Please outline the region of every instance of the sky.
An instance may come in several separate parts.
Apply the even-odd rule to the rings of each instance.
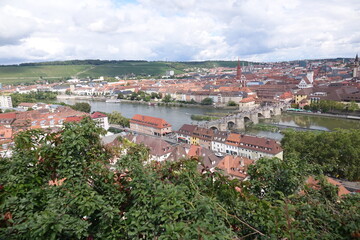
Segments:
[[[0,0],[0,64],[14,64],[28,62],[80,59],[171,61],[230,60],[242,60],[263,62],[342,57],[353,57],[360,52],[360,0]]]

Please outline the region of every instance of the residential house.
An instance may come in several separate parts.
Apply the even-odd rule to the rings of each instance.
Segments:
[[[218,130],[214,131],[214,135],[213,140],[211,144],[211,149],[216,153],[224,153],[227,151],[225,150],[226,146],[225,143],[227,138],[229,134],[228,132],[224,131],[216,131]]]
[[[37,108],[38,106],[38,104],[36,103],[20,103],[18,106],[19,109],[22,109],[26,111],[31,108],[31,109],[35,110],[39,108]]]
[[[193,140],[190,142],[194,145],[199,145],[208,149],[211,149],[211,143],[213,139],[214,133],[215,132],[211,129],[204,128],[200,127],[196,127],[193,132],[191,140]]]
[[[199,160],[198,171],[202,172],[207,171],[211,171],[213,172],[221,159],[215,155],[212,151],[206,148],[199,146],[195,145],[191,145],[191,146],[188,152],[188,157],[192,158],[196,158]]]
[[[191,143],[191,136],[192,136],[194,131],[197,126],[198,125],[194,125],[184,124],[176,133],[176,137],[178,142],[183,142],[189,144]]]
[[[3,108],[11,108],[13,107],[12,103],[12,99],[11,96],[9,96],[1,95],[0,98],[0,107]]]
[[[95,121],[98,126],[104,128],[106,130],[110,129],[109,128],[109,124],[107,115],[104,114],[100,112],[95,112],[90,115],[90,116],[93,121]]]
[[[222,170],[226,173],[225,174],[230,176],[230,178],[234,179],[246,180],[248,177],[247,171],[249,166],[255,163],[255,161],[248,158],[241,156],[237,156],[227,155],[218,163],[219,164],[215,167]]]
[[[278,142],[272,139],[263,138],[259,137],[244,135],[235,133],[231,133],[228,137],[225,143],[225,148],[226,154],[243,156],[252,159],[256,160],[263,157],[270,157],[268,158],[276,157],[283,160],[283,150]]]

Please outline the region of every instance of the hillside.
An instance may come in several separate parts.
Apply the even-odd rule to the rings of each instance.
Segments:
[[[158,61],[154,62],[142,61],[112,61],[90,60],[73,60],[69,61],[44,62],[40,63],[27,63],[16,65],[0,66],[0,82],[4,84],[12,84],[34,82],[42,78],[51,81],[55,81],[76,76],[81,78],[86,77],[96,78],[102,76],[114,77],[117,76],[153,76],[155,77],[164,75],[167,70],[174,70],[175,74],[183,73],[185,69],[192,68],[232,67],[236,67],[238,61],[215,61],[193,62],[166,62]],[[248,63],[241,63],[246,65]]]

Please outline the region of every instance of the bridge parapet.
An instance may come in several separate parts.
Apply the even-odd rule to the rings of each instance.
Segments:
[[[230,125],[237,129],[241,129],[241,130],[245,129],[245,118],[251,121],[255,124],[259,124],[259,117],[269,118],[273,115],[281,115],[282,110],[288,107],[286,104],[279,103],[279,104],[270,105],[259,107],[249,110],[241,111],[234,114],[228,115],[222,118],[217,120],[209,121],[199,125],[199,126],[207,128],[216,128],[219,130],[224,131],[228,130]]]

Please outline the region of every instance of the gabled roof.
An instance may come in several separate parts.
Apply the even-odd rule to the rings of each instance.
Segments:
[[[239,102],[242,103],[246,103],[253,102],[256,100],[252,97],[246,97],[248,98],[244,98]]]
[[[21,103],[17,106],[24,107],[32,107],[38,104],[36,103],[30,103],[24,102],[22,103]]]
[[[249,159],[249,158],[237,156],[227,155],[222,159],[216,167],[223,170],[228,174],[243,179],[247,177],[247,170],[249,165],[254,164],[254,160]]]
[[[334,179],[330,178],[331,177],[326,177],[326,180],[328,183],[338,187],[338,196],[340,197],[343,195],[349,194],[351,192],[345,188],[342,184]],[[317,180],[312,176],[311,176],[307,178],[305,184],[313,189],[317,190],[321,190],[320,189],[319,181]],[[300,194],[302,194],[305,192],[301,191]]]
[[[83,116],[73,116],[69,117],[66,117],[65,122],[79,122],[85,117]]]
[[[129,135],[125,137],[131,141],[137,144],[143,144],[146,146],[150,149],[150,154],[154,156],[162,156],[171,152],[174,150],[174,147],[165,141],[151,136],[143,135]]]
[[[16,114],[15,112],[12,112],[8,113],[4,113],[0,114],[0,119],[14,119],[16,118]]]
[[[192,133],[193,133],[197,126],[198,125],[183,124],[181,128],[177,131],[182,134],[192,135]]]
[[[163,119],[149,116],[148,116],[137,114],[133,116],[133,117],[130,121],[130,123],[138,124],[150,127],[158,128],[160,129],[170,127],[172,126]]]
[[[103,118],[108,117],[106,115],[100,112],[95,112],[91,114],[91,118],[94,119],[99,118]]]

